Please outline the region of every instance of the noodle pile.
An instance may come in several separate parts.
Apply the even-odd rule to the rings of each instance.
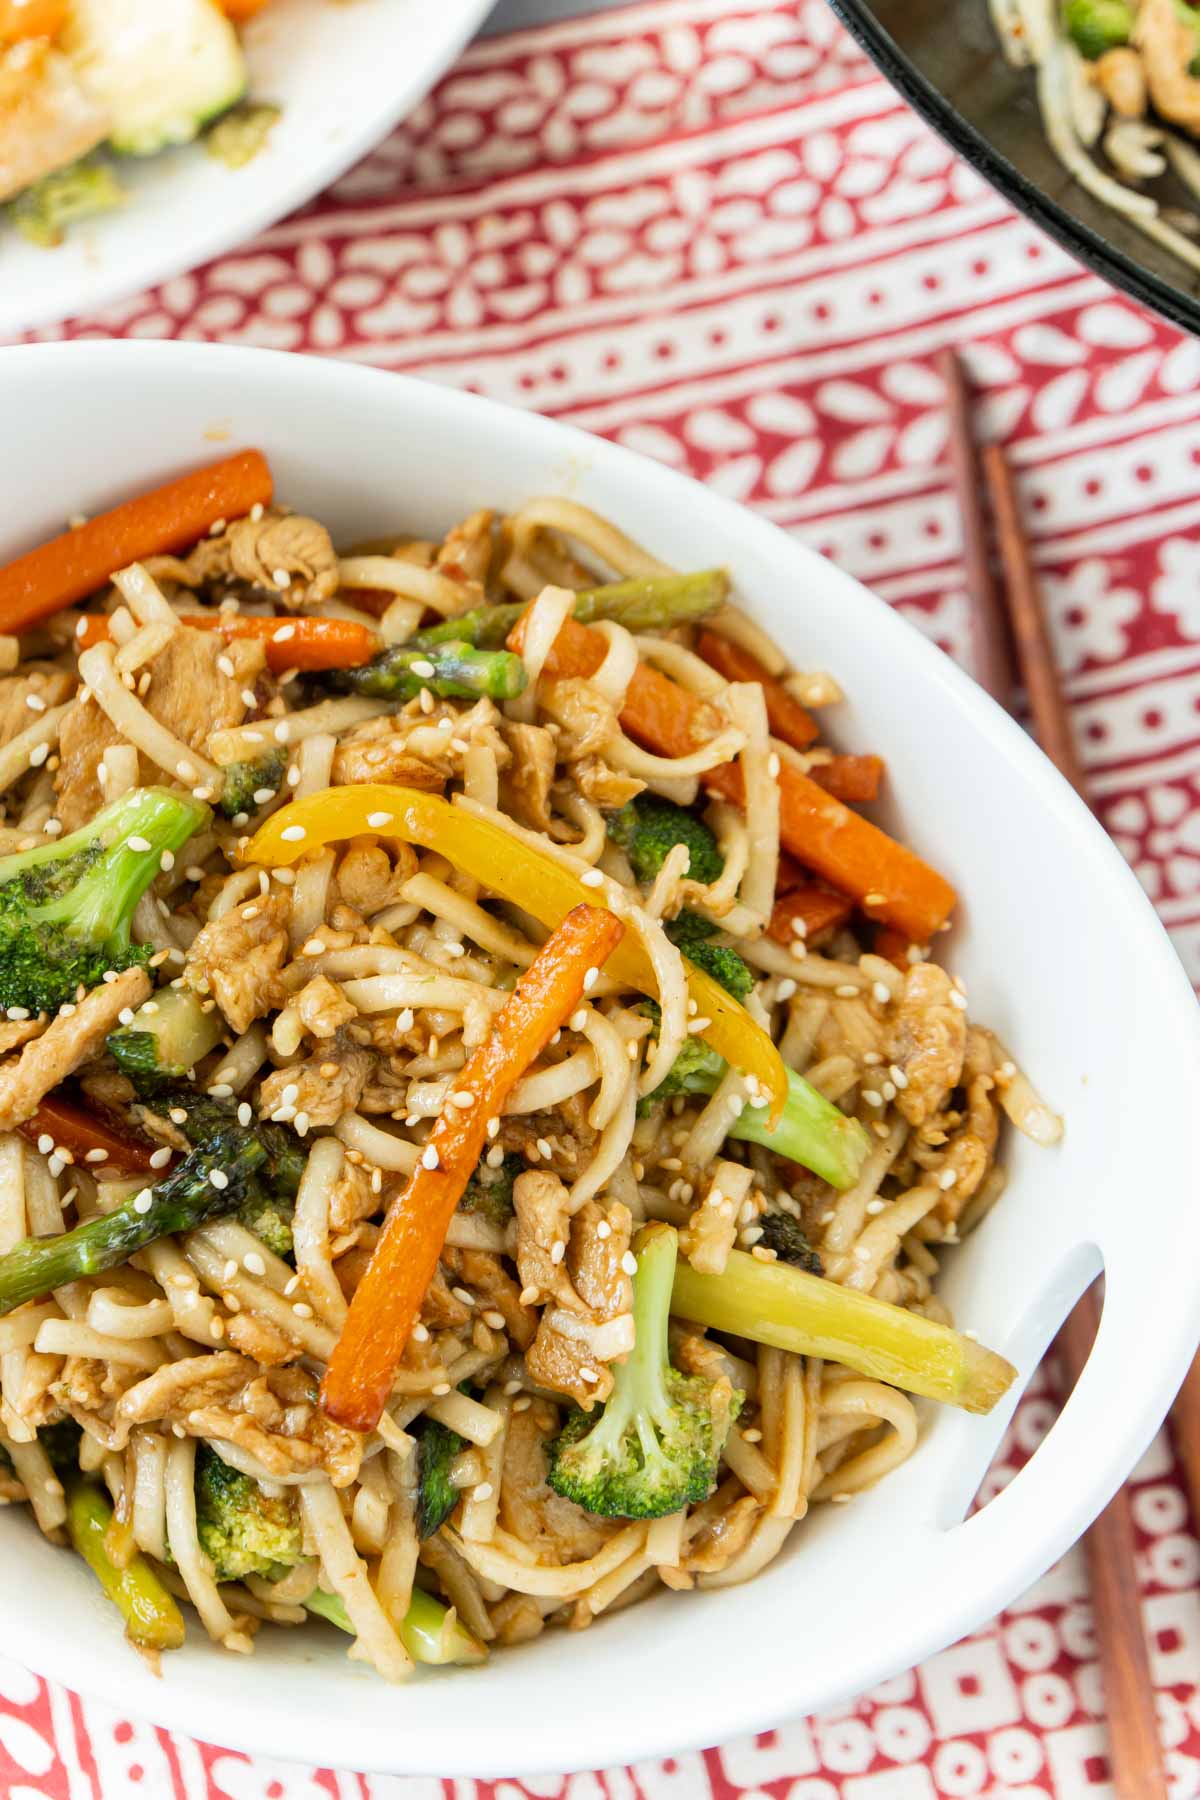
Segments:
[[[697,654],[694,624],[641,633],[607,622],[605,660],[591,679],[539,680],[580,589],[665,568],[610,523],[567,500],[546,498],[504,519],[477,513],[438,542],[394,537],[338,559],[319,523],[270,513],[220,525],[191,550],[122,571],[103,600],[108,639],[78,648],[78,612],[64,611],[21,640],[1,640],[3,849],[51,841],[141,782],[174,785],[212,801],[236,765],[276,758],[248,813],[212,820],[159,874],[134,919],[160,990],[180,982],[219,1018],[221,1040],[193,1072],[198,1091],[288,1128],[308,1153],[285,1251],[231,1215],[143,1247],[123,1267],[73,1282],[0,1318],[0,1407],[7,1499],[27,1501],[41,1531],[61,1542],[67,1503],[39,1431],[67,1418],[80,1428],[78,1460],[112,1498],[111,1560],[140,1553],[227,1650],[248,1652],[261,1625],[300,1626],[317,1591],[342,1603],[361,1655],[394,1680],[411,1667],[397,1628],[421,1590],[439,1597],[480,1645],[523,1643],[555,1623],[576,1627],[658,1590],[726,1586],[761,1572],[814,1504],[847,1501],[913,1452],[920,1421],[908,1395],[851,1369],[672,1321],[670,1350],[679,1370],[727,1379],[744,1397],[711,1495],[661,1519],[601,1519],[550,1490],[545,1450],[572,1399],[588,1405],[632,1346],[630,1237],[644,1221],[666,1221],[694,1269],[719,1273],[735,1250],[766,1262],[781,1218],[804,1233],[827,1280],[944,1321],[936,1290],[940,1252],[975,1228],[1003,1191],[1002,1116],[1045,1143],[1059,1128],[995,1035],[968,1019],[966,993],[919,943],[883,955],[862,912],[806,938],[768,934],[780,878],[779,759],[818,772],[832,754],[818,742],[802,753],[772,737],[761,685],[727,680]],[[525,1168],[514,1218],[459,1207],[379,1427],[365,1436],[333,1424],[317,1407],[317,1388],[391,1204],[545,930],[434,852],[364,834],[271,870],[240,860],[248,831],[290,801],[366,780],[440,793],[509,834],[514,860],[536,848],[572,871],[613,909],[655,973],[659,1017],[603,973],[511,1097],[483,1164]],[[726,1135],[754,1094],[732,1068],[712,1093],[645,1103],[698,1028],[681,954],[665,929],[685,905],[718,928],[755,977],[746,1005],[793,1069],[868,1131],[871,1146],[856,1183],[842,1192],[762,1146]],[[529,602],[521,653],[529,683],[515,700],[315,696],[296,672],[265,667],[260,645],[180,623],[205,607],[248,614],[287,607],[367,625],[391,645],[486,602]],[[0,1136],[0,1250],[105,1213],[145,1182],[105,1173],[105,1157],[10,1131]],[[197,1485],[210,1450],[286,1511],[299,1548],[288,1566],[218,1583],[197,1529]],[[645,791],[704,812],[724,860],[714,880],[698,881],[678,847],[641,888],[605,817]],[[715,710],[717,730],[687,755],[660,756],[627,736],[618,719],[636,670],[656,668]],[[172,1119],[143,1104],[101,1047],[76,1073],[83,1102],[171,1153],[187,1147]],[[704,628],[749,654],[810,707],[838,698],[829,677],[797,671],[735,605],[725,603]],[[416,1436],[432,1419],[459,1439],[448,1473],[460,1501],[432,1536],[419,1536]],[[745,807],[708,797],[699,778],[736,761]],[[47,1028],[12,1009],[0,1037],[12,1057]],[[574,1305],[570,1285],[607,1268],[588,1309]]]

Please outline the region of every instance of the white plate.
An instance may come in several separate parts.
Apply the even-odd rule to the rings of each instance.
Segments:
[[[894,824],[960,887],[959,923],[938,947],[967,983],[974,1015],[998,1029],[1068,1125],[1055,1152],[1008,1136],[1009,1191],[950,1264],[940,1290],[958,1319],[1029,1374],[1078,1292],[1103,1262],[1108,1293],[1096,1349],[1059,1422],[1006,1491],[964,1524],[961,1519],[1011,1410],[983,1418],[926,1406],[922,1439],[908,1464],[847,1506],[815,1508],[775,1567],[742,1589],[662,1596],[573,1634],[554,1632],[477,1670],[425,1672],[398,1691],[344,1656],[344,1640],[325,1628],[263,1633],[249,1661],[213,1650],[196,1625],[157,1680],[122,1642],[110,1609],[81,1563],[43,1542],[18,1508],[0,1511],[0,1624],[6,1653],[125,1709],[226,1744],[338,1766],[451,1775],[606,1767],[685,1745],[710,1744],[840,1702],[921,1660],[994,1616],[1070,1545],[1126,1476],[1160,1421],[1197,1343],[1200,1260],[1200,1013],[1172,948],[1133,876],[1089,813],[1019,728],[933,646],[846,575],[766,522],[658,465],[554,423],[429,384],[313,359],[197,345],[86,344],[0,351],[0,559],[56,531],[73,510],[89,512],[239,445],[267,451],[281,496],[325,519],[344,542],[399,528],[436,534],[481,504],[509,508],[538,492],[567,492],[605,512],[658,554],[685,567],[727,563],[742,597],[800,666],[834,670],[851,698],[835,717],[841,742],[887,756]]]
[[[252,97],[275,101],[284,108],[266,146],[244,169],[230,170],[196,144],[149,159],[121,159],[117,173],[131,194],[126,208],[72,229],[63,244],[49,251],[27,243],[0,216],[0,336],[84,315],[193,267],[250,238],[318,193],[393,129],[449,65],[489,11],[493,0],[277,0],[244,31]]]

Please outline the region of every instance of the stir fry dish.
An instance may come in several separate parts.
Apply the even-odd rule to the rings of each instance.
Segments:
[[[720,1587],[759,1574],[814,1505],[848,1500],[903,1462],[919,1438],[918,1397],[985,1412],[1009,1389],[1012,1366],[953,1325],[935,1290],[941,1253],[975,1229],[1002,1192],[1004,1120],[1044,1145],[1062,1128],[935,954],[956,902],[949,881],[865,815],[887,779],[880,756],[829,748],[821,723],[841,697],[831,674],[795,668],[739,607],[724,570],[676,571],[574,500],[536,497],[509,516],[483,510],[429,539],[385,519],[375,540],[337,548],[322,522],[277,505],[267,461],[248,450],[83,521],[0,570],[0,1483],[53,1542],[78,1551],[147,1657],[182,1643],[188,1607],[219,1646],[248,1653],[259,1630],[325,1621],[391,1681],[422,1663],[466,1663],[669,1589]]]
[[[1165,206],[1145,186],[1171,169],[1189,195],[1200,199],[1200,9],[1180,0],[988,0],[992,17],[1009,62],[1036,70],[1038,100],[1047,140],[1059,159],[1080,185],[1194,268],[1200,269],[1200,214],[1190,208]]]
[[[262,147],[279,112],[275,105],[247,100],[247,70],[237,28],[268,4],[270,0],[0,0],[0,199],[12,225],[29,240],[46,248],[59,243],[68,227],[122,205],[126,197],[120,175],[121,159],[150,157],[204,135],[209,150],[232,167],[243,165]]]

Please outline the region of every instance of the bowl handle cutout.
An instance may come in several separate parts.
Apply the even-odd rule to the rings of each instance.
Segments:
[[[1160,1282],[1163,1304],[1157,1310],[1145,1302],[1156,1290],[1151,1267],[1159,1252],[1152,1241],[1143,1246],[1126,1234],[1127,1242],[1107,1255],[1093,1244],[1078,1245],[1058,1259],[1053,1276],[1025,1311],[1015,1331],[1001,1347],[1018,1368],[1022,1390],[1075,1301],[1102,1267],[1108,1270],[1099,1327],[1087,1361],[1057,1420],[1028,1462],[990,1502],[969,1517],[963,1517],[1017,1404],[1008,1396],[975,1447],[964,1431],[962,1475],[943,1489],[939,1519],[930,1520],[929,1543],[940,1553],[945,1577],[973,1585],[982,1569],[1011,1560],[1013,1545],[1025,1547],[1028,1583],[1033,1581],[1087,1529],[1126,1478],[1158,1428],[1187,1369],[1190,1350]]]
[[[1017,1379],[999,1404],[983,1419],[962,1414],[955,1419],[957,1441],[949,1455],[949,1470],[935,1514],[934,1525],[944,1532],[963,1524],[1004,1439],[1027,1388],[1059,1330],[1079,1298],[1103,1270],[1103,1257],[1095,1243],[1077,1243],[1066,1250],[1048,1274],[1043,1269],[1040,1289],[1026,1303],[1002,1350],[1018,1371]],[[1058,1421],[1035,1451],[1029,1465],[1042,1455]],[[1013,1480],[1021,1480],[1024,1469]]]

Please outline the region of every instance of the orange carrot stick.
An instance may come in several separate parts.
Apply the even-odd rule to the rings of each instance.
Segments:
[[[957,899],[953,886],[919,857],[846,806],[785,760],[780,771],[780,833],[783,847],[831,885],[858,901],[871,916],[885,921],[920,942],[927,942],[947,919]],[[719,722],[715,710],[645,663],[639,662],[627,689],[620,720],[629,734],[656,752],[669,756],[685,755],[713,736]],[[564,622],[544,667],[550,677],[589,676],[599,667],[608,647],[602,635],[572,619]],[[701,778],[705,787],[741,805],[742,774],[735,764],[723,764]],[[526,613],[508,636],[509,648],[521,650]]]
[[[618,918],[606,911],[581,904],[570,911],[545,943],[496,1018],[491,1033],[455,1078],[455,1089],[472,1095],[469,1107],[446,1106],[435,1124],[422,1158],[393,1207],[354,1298],[321,1387],[321,1406],[328,1417],[351,1429],[367,1432],[377,1425],[426,1291],[434,1275],[451,1217],[486,1144],[488,1119],[499,1116],[510,1090],[573,1011],[625,931]]]
[[[911,966],[908,952],[913,948],[911,940],[901,933],[887,926],[880,926],[875,933],[873,947],[875,954],[884,958],[906,973]]]
[[[815,883],[802,883],[776,899],[768,929],[769,936],[789,948],[798,942],[804,946],[812,946],[820,935],[845,922],[853,910],[853,903],[844,896]]]
[[[817,721],[753,655],[740,646],[709,631],[701,631],[696,647],[700,656],[729,681],[758,683],[762,686],[770,730],[778,738],[797,749],[804,750],[820,736]]]
[[[846,803],[859,804],[874,801],[877,797],[885,766],[882,758],[874,755],[835,754],[828,762],[815,765],[809,771],[811,778],[827,792]]]
[[[55,1147],[68,1150],[76,1162],[85,1163],[89,1152],[104,1151],[106,1156],[91,1159],[105,1167],[131,1174],[146,1172],[153,1167],[150,1158],[156,1146],[120,1132],[93,1113],[76,1105],[56,1092],[44,1097],[31,1117],[16,1128],[35,1145],[42,1136],[51,1138]]]
[[[0,568],[0,633],[17,634],[101,588],[116,570],[153,555],[180,552],[204,535],[219,519],[241,517],[258,504],[269,504],[274,490],[270,470],[262,453],[251,449],[192,473],[98,515]]]
[[[275,674],[291,668],[307,672],[358,666],[370,661],[382,646],[380,637],[360,622],[339,617],[274,615],[258,616],[212,612],[180,615],[183,624],[196,629],[220,631],[227,638],[255,638],[264,642],[267,665]],[[76,646],[82,650],[109,638],[109,618],[102,614],[85,614],[76,629]]]
[[[58,35],[65,23],[68,10],[66,0],[0,0],[0,44],[38,37],[52,38]]]

